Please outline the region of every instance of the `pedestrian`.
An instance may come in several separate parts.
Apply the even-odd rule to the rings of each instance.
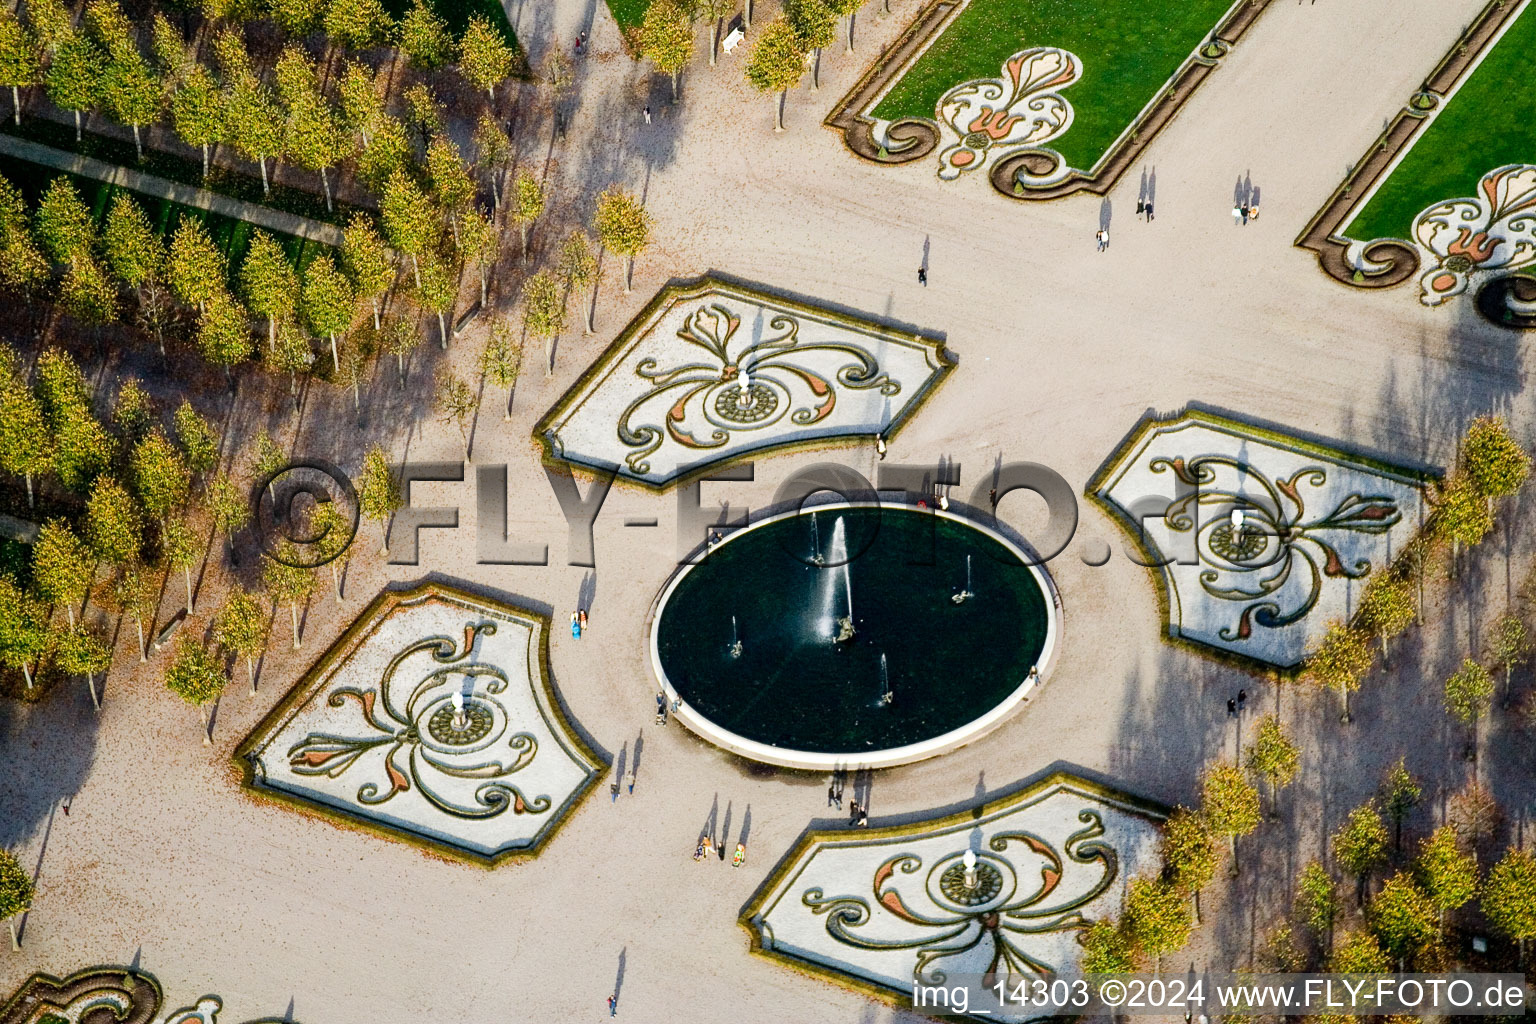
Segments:
[[[1146,205],[1145,209],[1146,219],[1149,224],[1154,218],[1153,203],[1149,201]]]
[[[1139,216],[1143,214],[1145,210],[1145,201],[1140,199],[1139,198],[1135,213]]]
[[[571,630],[573,638],[579,639],[581,635],[581,625],[578,612],[573,611],[571,615]]]
[[[917,274],[920,284],[926,287],[927,283],[927,271],[925,266],[920,266],[918,269]]]
[[[856,823],[859,815],[860,807],[857,800],[850,800],[850,815],[849,826],[853,827]]]
[[[1110,243],[1110,236],[1107,229],[1102,229],[1101,233],[1102,235],[1102,244],[1103,250],[1107,250]]]
[[[745,861],[746,853],[744,842],[737,842],[732,859],[732,866],[738,868],[743,865]]]
[[[70,807],[72,803],[72,797],[67,797],[61,803],[62,809],[65,816],[68,816],[70,811]]]
[[[715,849],[712,836],[706,835],[703,840],[703,854],[706,859],[714,855]]]
[[[1237,713],[1237,704],[1235,699],[1229,699],[1227,703],[1227,710],[1229,717],[1235,717]]]
[[[834,806],[836,802],[836,790],[835,785],[829,785],[827,793],[827,806]]]
[[[579,624],[582,631],[585,632],[588,630],[588,617],[587,612],[584,608],[578,609],[579,615]]]
[[[632,767],[626,776],[626,780],[628,793],[632,795],[636,781],[636,772]]]
[[[992,508],[995,512],[998,502],[998,496],[996,488],[992,488],[989,492],[989,500]]]
[[[658,691],[656,695],[656,724],[663,726],[667,725],[667,704],[664,692]]]
[[[876,434],[876,449],[879,461],[883,461],[886,455],[887,450],[887,446],[883,435]]]
[[[1248,222],[1250,214],[1250,209],[1245,202],[1240,207],[1241,221],[1242,225],[1246,226]]]
[[[1234,222],[1234,226],[1240,226],[1242,220],[1243,214],[1241,205],[1235,203],[1232,209],[1232,215]]]
[[[1259,209],[1256,203],[1249,208],[1248,216],[1250,220],[1257,220],[1259,213]]]
[[[648,125],[652,123],[651,108],[647,105],[643,109],[644,122]]]
[[[1095,233],[1095,237],[1097,244],[1097,251],[1103,253],[1107,246],[1107,233],[1101,228]]]
[[[693,858],[696,862],[700,861],[704,858],[706,850],[706,843],[707,837],[701,836],[698,842]]]
[[[858,823],[859,827],[867,828],[869,823],[867,809],[861,806]]]
[[[610,785],[611,798],[611,802],[615,803],[619,794],[620,786],[619,782],[615,781]]]
[[[1247,698],[1246,689],[1240,689],[1237,698],[1237,705],[1240,710],[1245,706]]]
[[[616,1016],[617,995],[615,993],[609,996],[607,1000],[610,1018]]]

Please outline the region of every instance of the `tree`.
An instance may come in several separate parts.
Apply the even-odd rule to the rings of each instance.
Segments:
[[[1359,689],[1360,683],[1372,664],[1367,634],[1338,621],[1329,622],[1327,633],[1315,652],[1306,660],[1307,675],[1315,685],[1336,690],[1340,694],[1343,709],[1341,721],[1349,721],[1349,694]]]
[[[266,649],[268,633],[266,615],[256,598],[237,585],[227,594],[224,605],[216,616],[213,625],[214,637],[219,644],[244,660],[247,666],[251,695],[256,693],[255,659],[263,655]]]
[[[455,424],[460,432],[466,462],[471,461],[471,443],[469,425],[479,403],[478,395],[468,383],[448,370],[439,371],[434,398],[434,406],[441,422]]]
[[[111,662],[111,652],[104,639],[99,632],[82,624],[75,625],[58,637],[54,653],[55,663],[61,671],[69,675],[84,675],[87,680],[89,694],[96,710],[100,711],[100,699],[94,683],[95,675],[105,673]]]
[[[1525,961],[1526,941],[1536,933],[1536,858],[1528,851],[1512,848],[1490,870],[1482,890],[1480,906],[1491,927],[1497,932],[1518,942],[1522,968]]]
[[[38,42],[8,7],[0,16],[0,85],[9,87],[12,93],[14,124],[20,125],[21,106],[18,89],[41,84],[42,74],[38,54]]]
[[[19,380],[6,380],[0,391],[0,464],[6,471],[24,478],[30,507],[35,504],[33,483],[35,476],[49,470],[54,464],[55,444],[41,404],[29,388]]]
[[[98,262],[88,254],[79,254],[70,264],[60,288],[59,304],[62,309],[84,325],[100,326],[112,322],[118,315],[116,290]]]
[[[472,85],[487,92],[490,102],[495,102],[495,86],[507,78],[513,69],[517,53],[485,17],[477,14],[470,17],[458,46],[459,70]]]
[[[784,7],[784,16],[797,37],[802,52],[814,52],[813,73],[810,89],[813,93],[818,88],[820,50],[834,41],[836,30],[836,16],[824,0],[786,0]]]
[[[599,196],[594,226],[602,245],[626,259],[626,295],[632,290],[632,276],[635,257],[649,244],[651,220],[649,215],[631,193],[615,186],[606,190]]]
[[[192,472],[200,477],[217,465],[219,458],[219,434],[211,422],[196,411],[189,400],[184,398],[173,414],[172,421],[174,435],[185,457],[187,465]]]
[[[60,0],[29,0],[27,7],[28,20],[43,53],[51,58],[64,40],[73,30],[74,12]]]
[[[164,685],[184,701],[202,712],[205,745],[211,745],[211,730],[208,706],[219,698],[228,682],[228,678],[218,660],[205,645],[189,634],[183,633],[178,636],[174,655],[164,674]]]
[[[1444,690],[1444,705],[1447,711],[1464,724],[1471,726],[1473,759],[1476,760],[1478,722],[1490,709],[1495,689],[1495,684],[1486,669],[1474,660],[1466,658],[1459,670],[1446,680]]]
[[[93,109],[99,103],[102,70],[106,62],[106,57],[97,45],[81,34],[71,31],[57,46],[45,76],[45,84],[50,99],[58,106],[73,113],[77,144],[82,140],[81,113]]]
[[[119,192],[114,198],[102,232],[102,251],[109,271],[126,285],[137,290],[158,279],[163,271],[166,258],[165,247],[140,205],[127,192]]]
[[[1522,619],[1517,616],[1507,613],[1491,623],[1486,643],[1488,657],[1494,664],[1502,669],[1506,679],[1505,702],[1509,703],[1511,690],[1512,669],[1526,660],[1532,649],[1530,635]]]
[[[6,919],[9,924],[13,951],[19,951],[20,947],[15,917],[29,912],[34,895],[34,888],[32,880],[13,855],[0,849],[0,918]]]
[[[323,21],[323,27],[326,34],[335,44],[347,49],[359,50],[382,40],[387,36],[391,22],[380,0],[331,0],[326,9]]]
[[[695,0],[694,9],[698,15],[708,20],[711,24],[711,33],[709,55],[709,66],[716,67],[721,22],[734,8],[735,0]]]
[[[327,559],[327,565],[331,573],[336,601],[340,603],[343,599],[339,570],[344,566],[353,536],[352,523],[333,500],[315,505],[309,517],[309,535],[318,537],[317,545],[322,556]]]
[[[202,555],[202,545],[185,520],[172,518],[163,525],[161,533],[161,550],[168,567],[183,574],[186,594],[188,615],[196,611],[191,571]]]
[[[446,25],[424,0],[414,0],[413,4],[399,24],[399,46],[408,57],[410,65],[419,70],[429,70],[444,66],[453,58],[454,42]]]
[[[1380,642],[1384,659],[1388,657],[1388,643],[1411,625],[1416,616],[1411,582],[1399,573],[1390,572],[1373,576],[1367,583],[1362,595],[1357,619],[1361,627],[1375,633]]]
[[[382,114],[375,124],[372,137],[366,147],[357,157],[355,164],[357,178],[373,190],[382,192],[389,179],[397,172],[406,170],[413,158],[412,146],[407,136],[405,126],[398,118]]]
[[[421,286],[419,259],[434,243],[439,236],[439,221],[430,201],[403,170],[396,170],[385,184],[381,201],[381,214],[384,233],[393,247],[411,258],[417,288]]]
[[[460,215],[473,204],[475,193],[475,186],[459,154],[457,147],[444,134],[431,139],[426,156],[426,167],[429,187],[438,206],[449,220],[456,248],[461,242],[458,225]]]
[[[563,133],[566,100],[574,84],[575,79],[573,62],[561,47],[551,47],[544,61],[542,78],[549,85],[552,95],[552,108],[554,115],[555,129],[557,134]]]
[[[1334,880],[1319,861],[1313,860],[1307,864],[1299,876],[1295,904],[1296,911],[1301,919],[1314,933],[1325,947],[1329,943],[1334,923],[1342,909]]]
[[[519,227],[523,260],[526,264],[529,257],[529,232],[532,225],[543,213],[546,203],[546,194],[541,184],[528,171],[522,171],[515,178],[509,217]]]
[[[1419,885],[1437,912],[1437,932],[1443,936],[1445,914],[1462,906],[1473,898],[1478,888],[1478,870],[1475,856],[1462,849],[1454,827],[1447,825],[1437,829],[1423,841],[1415,867],[1415,875]]]
[[[250,74],[242,74],[225,94],[225,117],[230,130],[230,141],[240,153],[260,166],[264,195],[271,195],[267,169],[267,159],[281,156],[285,139],[285,117],[272,90]]]
[[[321,0],[265,0],[265,5],[274,22],[291,36],[302,37],[314,32],[320,26],[325,6]]]
[[[363,422],[360,394],[361,383],[367,378],[367,360],[357,344],[349,344],[343,347],[339,365],[335,367],[329,383],[341,391],[350,391],[354,400],[354,408],[358,418],[358,425],[360,429]]]
[[[1448,819],[1468,846],[1475,848],[1494,835],[1502,821],[1502,812],[1499,804],[1485,785],[1473,779],[1451,796],[1448,809]]]
[[[91,491],[86,508],[87,535],[91,546],[98,558],[114,566],[122,566],[138,559],[141,544],[139,510],[133,499],[123,487],[110,477],[103,476],[97,480]]]
[[[1237,839],[1253,832],[1258,826],[1262,818],[1259,794],[1236,765],[1218,762],[1207,767],[1202,777],[1201,810],[1214,834],[1226,837],[1230,839],[1234,875],[1240,873],[1237,858]]]
[[[135,446],[130,455],[130,468],[133,486],[141,507],[164,527],[169,514],[186,500],[190,492],[191,473],[180,453],[158,430],[153,430]]]
[[[64,605],[71,629],[76,625],[75,608],[87,596],[94,574],[96,560],[89,546],[79,538],[66,521],[55,518],[47,521],[40,528],[33,546],[33,579],[39,595],[50,604]]]
[[[1467,475],[1457,474],[1442,490],[1431,521],[1431,529],[1436,536],[1450,540],[1453,546],[1453,569],[1462,545],[1473,546],[1480,542],[1493,527],[1493,518],[1490,506]]]
[[[846,18],[847,28],[847,53],[851,54],[854,50],[854,23],[856,14],[867,0],[826,0],[827,5],[834,15]]]
[[[198,319],[197,345],[204,358],[223,369],[227,380],[231,379],[231,368],[250,358],[254,350],[251,334],[248,311],[225,289],[220,289],[210,297]]]
[[[493,193],[493,210],[499,212],[501,201],[501,177],[504,167],[512,152],[510,142],[499,121],[488,112],[482,112],[477,122],[473,138],[476,155],[476,165],[485,172]]]
[[[12,291],[27,295],[49,278],[49,268],[31,229],[24,201],[20,192],[12,182],[0,175],[0,283]]]
[[[745,73],[750,84],[760,92],[773,92],[778,94],[775,103],[775,132],[783,132],[783,108],[787,90],[797,84],[805,71],[805,51],[796,32],[782,14],[764,29],[746,64]]]
[[[465,216],[460,231],[460,248],[464,263],[475,268],[479,279],[481,308],[488,308],[488,284],[489,272],[496,262],[499,252],[499,234],[493,220],[476,211]]]
[[[158,419],[155,403],[144,389],[137,378],[130,377],[121,384],[111,412],[111,421],[121,434],[124,441],[129,447],[135,445],[147,435]]]
[[[1277,717],[1272,714],[1261,717],[1256,725],[1255,738],[1246,750],[1246,762],[1248,769],[1269,784],[1271,809],[1277,807],[1277,791],[1293,782],[1299,767],[1299,750],[1283,728]]]
[[[523,297],[524,302],[523,325],[526,334],[545,341],[545,366],[546,376],[552,375],[554,362],[554,341],[564,329],[566,313],[563,294],[555,278],[547,271],[539,271],[525,282]]]
[[[335,111],[316,87],[309,87],[289,104],[284,150],[298,166],[310,172],[319,174],[328,212],[334,209],[328,174],[329,170],[351,153],[350,141]]]
[[[358,486],[359,508],[362,517],[379,522],[382,536],[380,556],[388,556],[388,523],[395,511],[402,506],[404,499],[402,488],[382,448],[375,445],[366,453]]]
[[[122,38],[109,48],[110,55],[99,82],[100,93],[110,116],[115,120],[132,128],[138,159],[143,160],[141,128],[158,118],[162,100],[160,83],[152,68],[130,38]]]
[[[1164,868],[1164,877],[1192,900],[1195,922],[1200,922],[1199,893],[1214,877],[1218,861],[1215,843],[1209,825],[1201,814],[1179,806],[1164,823],[1160,840],[1160,853]]]
[[[386,116],[383,103],[378,94],[372,73],[366,65],[356,61],[344,60],[337,89],[342,120],[347,129],[358,133],[361,148],[367,148],[379,122]]]
[[[1334,973],[1349,974],[1374,974],[1385,973],[1390,970],[1391,964],[1387,954],[1383,951],[1374,935],[1368,932],[1351,934],[1339,947],[1329,962],[1329,970]]]
[[[76,493],[87,493],[99,475],[107,469],[115,455],[114,441],[92,414],[89,392],[78,366],[66,353],[50,348],[39,357],[37,373],[37,393],[48,429],[53,437],[54,473],[65,488]]]
[[[82,258],[88,259],[95,240],[95,227],[90,211],[69,179],[61,176],[53,179],[39,201],[35,215],[38,236],[49,254],[56,261],[71,264]]]
[[[268,496],[275,501],[275,494],[272,488],[274,476],[286,465],[287,459],[282,449],[266,430],[260,430],[251,443],[249,467],[253,479],[267,481]]]
[[[1494,499],[1514,494],[1523,485],[1531,470],[1531,457],[1510,434],[1502,416],[1478,417],[1469,425],[1461,444],[1461,466],[1475,493],[1483,497],[1490,516]]]
[[[412,321],[401,315],[395,315],[385,324],[383,332],[384,347],[397,358],[400,381],[400,387],[404,389],[406,382],[405,358],[411,354],[422,342],[422,336]]]
[[[233,534],[249,521],[251,513],[249,502],[246,497],[226,473],[220,472],[209,483],[207,494],[207,505],[217,531],[225,535],[227,556],[234,561]]]
[[[1082,953],[1078,967],[1085,974],[1122,974],[1134,972],[1137,962],[1135,951],[1123,928],[1116,925],[1112,920],[1097,920],[1081,933]]]
[[[1369,800],[1351,812],[1345,822],[1333,835],[1331,839],[1335,860],[1347,871],[1357,877],[1357,903],[1362,901],[1369,873],[1384,861],[1386,856],[1387,834],[1374,800]]]
[[[674,0],[653,0],[646,9],[637,37],[640,56],[651,61],[657,71],[670,76],[672,89],[672,102],[676,104],[678,97],[678,75],[691,59],[694,42],[691,12]]]
[[[480,370],[494,386],[508,390],[508,399],[503,419],[510,420],[513,396],[520,368],[521,356],[521,345],[514,337],[510,320],[503,317],[497,319],[493,324],[480,358]]]
[[[312,569],[263,556],[262,581],[267,591],[278,604],[287,603],[291,614],[293,645],[294,650],[300,649],[301,639],[298,611],[300,603],[307,601],[315,586],[315,577]]]
[[[344,231],[341,253],[343,269],[353,286],[358,297],[365,298],[371,303],[375,331],[380,329],[380,299],[394,281],[394,269],[388,247],[373,226],[371,219],[359,213],[354,215]]]
[[[333,257],[327,253],[312,260],[305,270],[301,298],[305,319],[316,336],[328,338],[333,361],[333,369],[339,371],[340,365],[336,335],[345,332],[351,325],[355,303],[351,285],[336,267]]]
[[[32,594],[21,586],[10,575],[0,575],[0,664],[23,671],[26,689],[30,691],[34,685],[33,665],[48,651],[50,634],[46,613]]]
[[[251,310],[267,319],[269,350],[274,350],[276,345],[277,321],[292,316],[297,305],[300,289],[298,276],[280,244],[266,231],[258,229],[254,233],[240,270],[240,284],[242,293]]]
[[[598,277],[598,263],[592,252],[589,238],[584,231],[575,230],[567,238],[560,249],[557,271],[564,280],[567,291],[583,295],[585,311],[584,321],[586,334],[593,334],[594,326],[592,322]],[[590,287],[591,295],[583,294]]]
[[[1421,796],[1421,787],[1413,775],[1407,771],[1404,758],[1400,759],[1386,772],[1381,789],[1382,799],[1394,824],[1394,850],[1401,850],[1402,823],[1408,812],[1418,803]]]
[[[1169,882],[1137,877],[1129,883],[1122,923],[1134,947],[1142,956],[1152,956],[1159,974],[1163,956],[1181,949],[1187,941],[1191,928],[1189,909],[1182,893]]]
[[[457,296],[457,280],[454,271],[444,260],[432,258],[423,265],[418,293],[418,298],[423,308],[437,317],[440,330],[440,344],[443,350],[447,350],[448,342],[447,323]]]
[[[176,85],[170,99],[170,108],[173,126],[182,141],[201,150],[204,178],[209,172],[210,147],[222,140],[226,131],[225,100],[208,70],[201,65],[195,65]]]
[[[1436,933],[1436,907],[1408,872],[1398,872],[1389,879],[1370,904],[1367,915],[1373,931],[1386,951],[1397,958],[1401,971],[1405,960],[1419,949]]]
[[[202,220],[196,216],[183,215],[171,239],[169,285],[178,298],[187,305],[203,310],[214,297],[226,290],[228,274],[227,262],[223,254],[212,241]]]

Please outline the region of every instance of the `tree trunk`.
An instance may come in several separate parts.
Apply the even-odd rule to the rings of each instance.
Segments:
[[[81,141],[82,136],[81,131],[81,112],[78,110],[73,111],[76,134],[76,140],[78,145]]]
[[[34,491],[33,486],[33,474],[29,472],[24,475],[26,484],[29,508],[35,507]]]
[[[634,256],[626,256],[625,294],[630,294],[632,291],[632,278],[634,262]]]
[[[254,696],[257,692],[253,661],[254,660],[249,655],[245,659],[247,666],[250,689],[250,693]]]
[[[322,181],[323,190],[328,212],[333,212],[334,208],[332,198],[332,194],[329,186],[326,168],[322,167],[319,170]]]
[[[444,314],[440,312],[437,315],[440,327],[440,344],[442,349],[446,351],[448,347],[448,343],[446,327],[446,319]]]
[[[552,336],[546,336],[545,351],[545,372],[546,377],[552,376],[554,371],[553,358],[553,340]]]
[[[201,707],[203,726],[203,745],[207,746],[211,746],[211,724],[209,711],[206,704]]]
[[[1347,686],[1341,686],[1340,690],[1342,702],[1342,709],[1341,722],[1348,723],[1351,719],[1349,707],[1349,691]]]
[[[529,226],[528,221],[524,220],[519,223],[521,242],[521,251],[523,260],[526,265],[528,259],[528,238]]]
[[[472,463],[469,434],[461,422],[460,428],[464,454],[464,459],[466,463]]]
[[[774,131],[777,132],[784,132],[783,119],[783,108],[787,94],[787,90],[781,90],[776,100],[775,115],[776,122]]]
[[[75,616],[73,604],[71,603],[65,605],[68,619],[69,627],[71,631],[75,628]]]
[[[29,661],[24,661],[21,666],[24,672],[25,684],[28,692],[33,688],[33,678]]]
[[[814,58],[812,64],[812,80],[808,91],[813,93],[819,90],[819,66],[822,49],[818,46],[814,51]]]
[[[488,271],[483,265],[480,269],[480,285],[481,305],[483,310],[488,304]]]
[[[21,948],[19,942],[14,916],[8,919],[8,921],[13,951],[20,951]]]
[[[397,359],[399,368],[400,382],[401,389],[404,390],[406,383],[405,364],[404,366],[403,352],[397,350]]]
[[[847,39],[847,53],[851,55],[854,51],[854,32],[856,12],[851,12],[848,16],[847,23],[848,32]]]
[[[680,71],[673,71],[671,74],[671,91],[672,97],[671,101],[674,106],[678,101],[678,82]]]
[[[752,0],[745,0],[744,25],[747,30],[750,30],[752,21]]]
[[[203,166],[202,175],[205,179],[209,170],[210,146],[205,142],[202,146]]]
[[[184,575],[184,579],[187,596],[187,606],[189,615],[195,612],[193,589],[190,569],[190,565],[183,567]]]
[[[20,111],[19,90],[17,86],[13,84],[11,88],[13,96],[13,113],[15,125],[20,126]]]
[[[500,202],[499,187],[499,176],[497,172],[493,170],[489,176],[493,191],[493,218],[499,211]]]
[[[147,648],[143,628],[142,619],[136,616],[135,621],[138,637],[140,656],[141,663],[147,661]]]
[[[381,330],[379,301],[377,294],[371,298],[372,313],[375,331]]]
[[[589,335],[594,333],[595,304],[597,291],[597,282],[594,280],[587,305],[586,316],[586,328],[585,333]]]
[[[414,253],[410,255],[415,283],[418,290],[421,288],[421,279],[419,269],[419,263],[417,255]]]
[[[1199,890],[1197,889],[1192,892],[1192,902],[1194,917],[1196,925],[1199,925],[1202,921],[1200,906]]]
[[[1238,859],[1237,837],[1235,833],[1229,837],[1230,841],[1230,848],[1232,859],[1232,873],[1234,877],[1240,876],[1240,867]]]
[[[136,159],[142,163],[143,157],[140,126],[136,124],[132,126],[134,136],[136,149]]]
[[[709,66],[713,67],[716,66],[719,34],[721,19],[716,18],[713,24],[711,34],[711,44],[709,62]]]
[[[295,601],[290,604],[293,638],[293,649],[298,650],[301,645],[299,626],[297,602]]]
[[[511,419],[513,402],[515,393],[515,385],[508,387],[508,398],[504,413],[504,421]]]
[[[267,317],[268,321],[269,351],[275,351],[275,315],[270,315]]]
[[[388,541],[388,518],[381,519],[381,547],[379,552],[380,556],[388,556],[388,551],[387,543]]]
[[[264,156],[258,158],[258,162],[260,166],[262,180],[264,193],[264,196],[270,196],[270,188],[268,178],[266,165]]]
[[[330,348],[333,356],[333,372],[339,374],[339,358],[334,331],[328,334]]]
[[[94,683],[94,673],[87,672],[88,691],[92,700],[94,709],[99,712],[101,708],[101,704]]]
[[[336,564],[336,560],[332,560],[330,567],[333,580],[333,585],[336,599],[338,603],[342,601],[342,595],[338,568]]]

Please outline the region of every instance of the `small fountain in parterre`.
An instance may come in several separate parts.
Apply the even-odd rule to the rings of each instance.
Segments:
[[[952,595],[951,599],[956,605],[961,604],[975,595],[971,588],[972,581],[971,568],[971,557],[968,553],[966,557],[966,581],[965,588],[958,593]]]

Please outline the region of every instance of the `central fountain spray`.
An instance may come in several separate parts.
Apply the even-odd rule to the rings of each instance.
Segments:
[[[880,659],[881,694],[877,702],[878,706],[889,706],[893,699],[893,693],[889,683],[887,661],[886,655],[882,652]]]
[[[732,619],[732,641],[729,649],[729,653],[732,658],[740,658],[743,652],[743,645],[738,635],[737,622],[737,618],[733,614]]]
[[[836,643],[846,642],[855,635],[852,612],[851,585],[847,552],[844,519],[840,516],[833,526],[827,560],[831,570],[823,570],[824,574],[819,582],[820,595],[817,631],[822,637]],[[839,616],[837,574],[842,576],[843,614]]]
[[[812,535],[812,548],[811,563],[818,566],[825,564],[825,559],[820,550],[819,529],[816,513],[812,511],[810,515]]]
[[[971,569],[971,556],[967,553],[966,560],[966,581],[965,588],[957,594],[952,595],[952,600],[956,605],[961,604],[975,595],[971,589],[972,580]]]

